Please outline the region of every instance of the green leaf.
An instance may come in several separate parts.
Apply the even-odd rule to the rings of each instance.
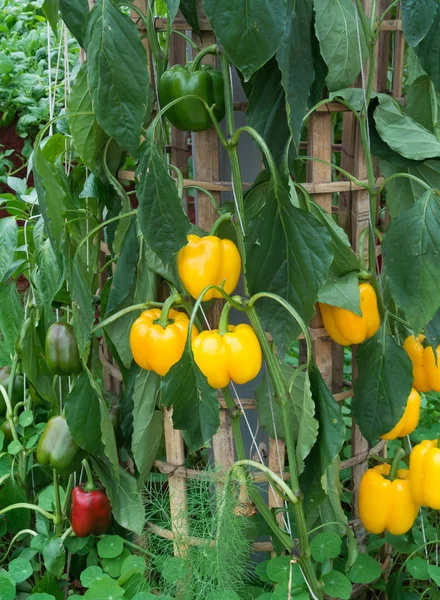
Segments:
[[[92,386],[86,373],[82,373],[75,383],[73,388],[67,397],[65,403],[65,416],[72,436],[76,443],[87,452],[93,453],[98,451],[101,443],[100,428],[100,407],[98,395]]]
[[[66,554],[62,540],[59,538],[54,538],[44,547],[43,554],[44,564],[47,570],[56,577],[60,578],[64,570],[66,559]]]
[[[367,56],[367,48],[366,41],[360,18],[356,21],[356,7],[350,0],[314,0],[315,18],[315,30],[320,43],[321,53],[328,67],[328,74],[325,80],[330,91],[337,90],[350,86],[361,71],[361,67]],[[359,39],[361,48],[361,54],[359,50]]]
[[[416,204],[396,218],[392,220],[385,233],[382,248],[384,271],[393,296],[399,307],[405,314],[407,320],[417,332],[433,318],[439,307],[440,283],[440,264],[439,260],[440,244],[440,197],[435,193],[428,190]],[[401,244],[404,238],[406,244]]]
[[[149,371],[141,370],[136,379],[133,397],[133,420],[132,451],[136,466],[140,474],[140,480],[144,481],[152,468],[163,434],[163,421],[162,412],[156,410],[157,397],[160,387],[160,378],[156,373]]]
[[[21,558],[17,558],[12,560],[9,564],[8,570],[9,574],[16,583],[21,583],[28,579],[33,573],[33,567],[29,561]]]
[[[414,160],[422,160],[440,156],[440,144],[435,135],[416,122],[407,115],[393,101],[388,101],[378,105],[374,112],[374,118],[378,132],[383,141],[387,143],[389,147],[404,157]]]
[[[15,217],[8,217],[0,219],[0,282],[2,281],[9,270],[14,258],[14,253],[17,247],[18,233],[18,226]]]
[[[289,582],[290,576],[290,572],[292,572],[292,585],[294,586],[302,584],[304,580],[303,580],[300,569],[298,564],[291,564],[291,556],[280,556],[271,559],[267,564],[266,569],[267,576],[273,583],[285,583]]]
[[[37,594],[32,594],[29,598],[32,600],[56,600],[56,599],[52,594],[40,593],[35,593]]]
[[[47,571],[37,584],[36,584],[32,590],[32,594],[36,594],[39,593],[43,594],[45,593],[50,595],[48,596],[55,598],[55,600],[65,600],[64,592],[60,588],[57,583],[56,580],[52,574]]]
[[[171,23],[173,23],[179,9],[180,0],[165,0],[165,1],[169,15],[168,17]]]
[[[149,80],[146,51],[141,41],[137,27],[130,17],[124,14],[109,0],[98,0],[91,13],[88,21],[85,47],[87,55],[88,77],[95,115],[99,125],[125,149],[136,155],[140,141],[140,131],[144,116],[147,97]]]
[[[307,111],[307,106],[311,88],[315,78],[312,38],[312,27],[313,9],[311,0],[287,0],[287,17],[285,30],[276,57],[282,76],[282,85],[285,91],[286,107],[290,128],[296,148],[299,154],[299,144],[303,123],[303,119]]]
[[[176,584],[179,580],[184,580],[188,569],[187,562],[183,558],[177,557],[170,557],[165,560],[162,569],[161,574],[165,581],[168,583]]]
[[[117,600],[124,596],[124,590],[118,585],[116,581],[108,577],[103,579],[92,582],[90,587],[85,594],[84,597],[85,600],[110,600],[108,599]]]
[[[423,40],[419,43],[415,49],[415,52],[419,60],[421,66],[432,80],[437,91],[440,92],[440,65],[438,60],[438,56],[440,51],[440,40],[439,36],[440,26],[440,7],[437,2],[437,7],[436,14],[430,22],[430,28]],[[433,1],[435,0],[429,0],[429,6]]]
[[[59,4],[59,0],[44,0],[42,7],[43,12],[47,19],[56,38],[58,38],[58,24]]]
[[[428,580],[431,576],[428,570],[429,566],[427,563],[426,558],[415,557],[407,561],[406,566],[410,575],[414,578],[418,580]]]
[[[254,218],[250,220],[245,237],[245,242],[247,257],[247,280],[251,294],[262,292],[270,292],[280,295],[296,309],[305,323],[309,322],[314,313],[314,304],[317,300],[318,292],[326,280],[329,267],[332,261],[333,255],[330,245],[330,237],[325,227],[311,214],[293,206],[285,190],[278,184],[279,193],[277,198],[272,181],[261,185],[262,191],[266,185],[265,203]],[[299,327],[288,312],[278,303],[268,299],[262,299],[258,304],[258,310],[266,327],[273,337],[281,354],[288,348],[299,332]]]
[[[23,428],[27,427],[33,423],[33,420],[34,416],[32,411],[30,410],[25,410],[20,414],[19,419],[19,423]]]
[[[12,580],[8,577],[0,574],[0,597],[4,600],[15,600],[16,596],[16,587]]]
[[[315,536],[312,540],[310,546],[312,557],[318,562],[322,563],[329,559],[332,559],[338,557],[341,551],[342,541],[341,537],[335,533],[322,533]]]
[[[319,302],[346,309],[360,316],[362,315],[360,308],[360,297],[358,276],[356,272],[352,272],[342,277],[338,277],[331,274],[326,282],[319,292],[318,297]]]
[[[324,592],[330,597],[335,598],[339,598],[343,600],[349,600],[351,596],[352,589],[352,585],[345,575],[336,570],[332,570],[331,572],[327,573],[321,577],[324,585]]]
[[[142,146],[139,166],[137,172],[139,179],[136,189],[139,202],[138,215],[139,223],[144,237],[151,248],[164,262],[168,262],[187,242],[187,236],[190,231],[190,222],[183,209],[182,203],[178,195],[175,182],[169,175],[164,159],[150,135]]]
[[[440,309],[431,320],[425,327],[425,331],[428,344],[432,346],[435,351],[440,343]]]
[[[125,559],[122,566],[121,571],[121,575],[124,575],[135,572],[139,573],[144,574],[146,570],[146,563],[144,558],[140,556],[131,555]]]
[[[102,558],[114,558],[120,555],[124,548],[124,540],[120,536],[114,535],[108,535],[98,541],[97,547],[98,555]]]
[[[377,333],[358,348],[356,360],[359,371],[354,387],[354,397],[352,403],[353,415],[363,434],[369,441],[373,441],[382,435],[392,430],[403,415],[412,384],[412,371],[411,362],[405,350],[392,339],[383,326]]]
[[[402,0],[401,4],[402,20],[402,27],[406,42],[413,47],[417,46],[422,39],[426,36],[435,17],[438,5],[437,0]]]
[[[201,35],[198,17],[197,4],[197,0],[180,0],[180,9],[183,15],[190,26],[199,36]]]
[[[73,314],[73,325],[80,355],[83,360],[87,361],[91,345],[91,331],[95,318],[95,309],[93,305],[92,290],[95,274],[93,264],[87,265],[81,256],[80,252],[76,252],[73,259],[72,272],[72,287],[71,291]]]
[[[53,376],[49,369],[45,360],[43,347],[36,328],[38,324],[35,319],[35,314],[33,312],[32,316],[24,321],[22,331],[20,334],[20,338],[22,350],[22,364],[23,370],[29,380],[33,385],[40,396],[44,399],[50,402],[54,402],[54,392],[52,388]],[[1,287],[0,289],[0,297],[1,295]]]
[[[88,567],[81,573],[80,578],[81,584],[86,588],[90,587],[93,582],[97,580],[104,579],[108,577],[99,566],[94,566]]]
[[[72,35],[76,38],[81,47],[84,47],[84,37],[85,39],[87,21],[89,10],[88,0],[59,0],[62,18]]]
[[[440,567],[430,564],[427,566],[428,574],[429,572],[429,577],[432,578],[434,582],[438,585],[440,585]]]
[[[115,309],[126,299],[135,281],[135,278],[139,256],[136,219],[130,220],[129,227],[122,246],[113,276],[111,284],[110,293],[106,309],[106,313],[110,314]]]
[[[275,54],[285,29],[287,0],[238,0],[232,3],[228,0],[203,0],[203,7],[216,35],[231,61],[243,74],[246,81]]]
[[[117,522],[123,527],[140,535],[142,533],[145,520],[144,507],[142,498],[140,493],[137,489],[137,483],[134,477],[120,467],[119,472],[119,484],[114,478],[107,461],[101,458],[92,458],[93,465],[101,481],[105,488],[111,504],[113,514]]]
[[[349,579],[354,583],[361,584],[367,584],[373,582],[381,576],[381,571],[380,564],[372,557],[366,554],[359,554],[348,575]]]
[[[55,492],[54,485],[49,485],[39,494],[38,499],[38,506],[49,512],[54,512],[56,504],[55,497]],[[65,499],[65,493],[64,489],[60,486],[59,488],[60,492],[60,498],[62,504]]]
[[[14,504],[28,502],[28,498],[23,488],[18,487],[17,483],[13,479],[9,479],[0,492],[0,510]],[[7,532],[14,534],[24,529],[28,529],[30,526],[30,511],[27,509],[17,509],[5,515],[7,523]]]
[[[125,592],[124,598],[127,598],[127,600],[132,600],[139,594],[143,592],[145,593],[150,587],[148,580],[146,580],[145,575],[140,573],[132,573],[127,579],[123,581],[120,585],[124,588]],[[164,596],[161,597],[165,600],[172,600]]]
[[[7,451],[10,455],[14,456],[19,453],[22,449],[21,441],[15,440],[8,444]]]
[[[405,113],[420,124],[426,129],[432,131],[435,124],[434,121],[433,109],[437,103],[437,99],[433,85],[430,79],[427,75],[423,75],[418,78],[408,87],[406,96]]]
[[[35,274],[35,284],[44,306],[46,317],[49,319],[53,318],[52,311],[52,303],[54,298],[62,286],[63,280],[63,274],[60,268],[59,263],[49,239],[44,239],[44,223],[41,218],[34,227],[34,242],[36,250],[36,264],[38,268]]]
[[[10,356],[15,356],[15,345],[18,338],[21,327],[23,323],[24,314],[23,309],[17,290],[16,283],[12,282],[8,285],[0,284],[0,331],[1,349]]]
[[[94,171],[96,168],[96,154],[101,150],[106,137],[105,134],[96,121],[93,111],[92,100],[89,88],[87,73],[87,63],[83,63],[75,79],[69,99],[68,104],[69,123],[73,144],[76,150],[88,168]],[[89,114],[76,114],[74,113],[91,113]]]
[[[162,380],[162,402],[168,408],[173,407],[173,425],[175,429],[182,430],[184,438],[190,451],[196,450],[208,444],[212,437],[217,431],[220,424],[219,415],[219,403],[217,397],[217,391],[212,388],[194,361],[192,353],[187,344],[181,359],[170,370]]]

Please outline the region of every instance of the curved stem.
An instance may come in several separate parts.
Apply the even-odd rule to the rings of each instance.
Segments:
[[[183,195],[184,186],[183,183],[183,175],[181,170],[177,167],[175,165],[169,164],[168,167],[176,173],[177,177],[177,189],[179,197],[182,201]]]
[[[358,111],[352,106],[342,98],[336,98],[338,97],[332,99],[328,98],[320,101],[313,106],[306,114],[303,119],[303,124],[319,107],[323,106],[332,102],[336,102],[345,106],[359,119]]]
[[[101,223],[94,228],[83,238],[81,240],[78,245],[76,253],[78,253],[80,249],[88,239],[97,233],[101,229],[105,227],[111,223],[129,217],[133,216],[137,214],[137,209],[118,215],[107,220]]]
[[[84,488],[85,491],[89,492],[93,491],[97,489],[94,480],[92,472],[89,461],[85,458],[82,461],[82,465],[83,465],[86,472],[87,479],[87,483]]]
[[[11,550],[13,545],[19,538],[24,536],[25,535],[32,535],[33,537],[37,536],[37,532],[33,530],[29,529],[25,529],[20,531],[12,538],[12,539],[9,544],[8,548],[1,558],[0,559],[0,564],[4,562],[9,554]]]
[[[202,59],[207,55],[210,54],[217,54],[217,45],[215,44],[211,44],[213,45],[208,46],[200,51],[196,56],[192,62],[189,67],[190,72],[196,71],[198,69]]]
[[[69,527],[63,534],[61,537],[61,541],[63,542],[71,535],[73,530],[72,527]]]
[[[431,190],[431,187],[425,182],[418,177],[408,173],[395,173],[384,180],[384,181],[381,185],[378,190],[378,194],[381,194],[389,182],[390,183],[393,179],[400,178],[406,178],[412,180],[416,182],[427,190]]]
[[[72,473],[69,477],[67,486],[65,499],[62,508],[62,513],[64,517],[68,517],[68,512],[71,500],[71,494],[73,489],[74,481],[74,476]]]
[[[184,38],[189,45],[195,50],[201,51],[200,47],[189,37],[181,31],[173,29],[172,29],[171,33],[176,34]]]
[[[13,420],[13,414],[11,404],[7,393],[4,387],[0,383],[0,393],[3,397],[4,401],[6,405],[6,416],[8,423],[11,427],[11,431],[14,441],[19,441],[18,437]]]
[[[368,271],[366,266],[365,259],[365,239],[369,232],[369,225],[362,230],[362,231],[359,237],[358,245],[359,249],[359,259],[361,271],[365,271],[366,272]]]
[[[190,189],[194,189],[199,191],[206,195],[210,200],[217,214],[219,214],[219,207],[217,201],[212,193],[201,186],[193,184],[190,184],[183,187],[184,190]]]
[[[55,526],[55,532],[58,537],[61,532],[62,514],[60,494],[58,474],[56,470],[57,469],[53,469],[53,481],[54,485],[55,505],[55,516],[54,520]]]
[[[159,317],[158,324],[161,325],[165,329],[170,323],[169,314],[174,304],[181,303],[182,299],[181,294],[174,294],[169,296],[163,305],[160,318]]]
[[[282,479],[266,466],[260,463],[253,460],[243,459],[245,460],[240,460],[233,464],[230,470],[232,473],[235,468],[242,466],[249,466],[259,470],[267,475],[270,480],[282,489],[283,492],[290,501],[294,504],[298,504],[298,498],[293,494],[291,490]]]
[[[223,308],[221,314],[219,322],[218,329],[219,334],[223,336],[224,335],[229,332],[229,314],[231,307],[232,309],[232,304],[226,303]]]
[[[310,156],[299,156],[294,160],[308,160],[318,162],[324,164],[331,167],[339,172],[356,185],[368,191],[371,191],[369,183],[365,183],[359,180],[351,174],[337,165],[328,161],[316,157]]]
[[[0,510],[0,515],[5,514],[13,510],[24,509],[32,510],[41,514],[46,518],[54,522],[55,516],[42,508],[36,505],[28,503],[19,503],[10,505]]]
[[[397,474],[399,467],[400,462],[402,458],[403,458],[405,454],[405,450],[403,448],[399,448],[395,450],[395,451],[391,467],[391,469],[389,477],[390,480],[393,480],[397,478]]]
[[[228,212],[223,214],[215,221],[210,230],[209,235],[215,236],[221,224],[227,221],[231,221],[232,217],[232,214]]]
[[[222,75],[223,79],[224,93],[225,105],[226,127],[228,138],[233,138],[235,127],[235,117],[233,103],[233,91],[231,85],[230,62],[228,57],[222,48],[219,54]]]
[[[96,332],[99,328],[104,328],[113,322],[125,315],[131,312],[141,310],[145,310],[151,308],[162,308],[164,304],[159,302],[153,301],[147,301],[147,302],[131,306],[121,310],[94,326],[91,331],[92,334]]]

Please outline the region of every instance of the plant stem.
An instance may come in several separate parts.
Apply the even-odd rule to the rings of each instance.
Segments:
[[[232,304],[226,303],[223,308],[222,311],[219,321],[218,330],[219,334],[223,336],[224,335],[229,332],[229,314],[231,307],[232,309]]]
[[[189,184],[191,185],[187,185],[182,189],[186,190],[189,189],[193,189],[197,190],[201,192],[208,197],[217,214],[219,214],[219,208],[216,200],[212,193],[201,186],[193,184]]]
[[[21,537],[25,535],[30,535],[36,538],[37,534],[38,533],[33,530],[29,529],[25,529],[20,531],[14,536],[10,542],[7,550],[3,555],[0,560],[0,564],[4,562],[9,554],[15,542]]]
[[[93,476],[89,461],[86,458],[82,460],[82,465],[83,465],[86,472],[87,479],[87,483],[84,489],[89,492],[96,490],[96,486],[95,485]]]
[[[223,214],[215,221],[210,230],[209,235],[215,236],[219,228],[224,222],[231,221],[232,214],[228,212]]]
[[[157,323],[165,329],[170,323],[169,314],[174,304],[181,303],[182,299],[180,294],[174,294],[169,296],[163,305],[160,318],[158,319]]]
[[[217,54],[217,44],[213,44],[201,50],[196,56],[192,62],[190,66],[190,71],[196,71],[198,68],[202,60],[206,55],[211,54]]]
[[[399,467],[400,462],[404,455],[405,455],[405,451],[403,448],[399,448],[395,450],[395,451],[393,459],[389,476],[389,479],[392,480],[396,479]]]
[[[252,467],[259,470],[267,475],[268,479],[272,480],[283,492],[287,498],[293,504],[297,504],[299,500],[292,492],[292,491],[281,478],[265,465],[254,460],[244,459],[236,462],[231,468],[232,471],[235,467],[246,466]]]
[[[55,516],[54,520],[55,526],[55,532],[58,537],[61,533],[62,515],[60,493],[58,475],[56,469],[53,469],[53,477],[55,500]]]
[[[9,512],[13,510],[24,509],[32,510],[41,514],[46,518],[50,520],[54,521],[55,519],[54,515],[48,512],[42,508],[36,505],[28,503],[15,503],[17,504],[10,505],[0,510],[0,516]]]
[[[121,310],[94,326],[91,331],[92,334],[101,328],[104,328],[118,319],[127,314],[134,311],[142,310],[146,310],[150,308],[162,308],[164,303],[152,301],[147,301],[147,302],[131,306]]]
[[[70,504],[71,500],[71,496],[73,488],[74,482],[74,477],[72,473],[69,477],[69,478],[66,490],[66,494],[64,502],[62,508],[62,513],[65,518],[67,518]]]
[[[233,101],[233,92],[231,84],[230,67],[230,62],[222,47],[219,52],[219,56],[223,80],[225,105],[226,126],[227,134],[230,139],[233,137],[235,130],[235,117]]]

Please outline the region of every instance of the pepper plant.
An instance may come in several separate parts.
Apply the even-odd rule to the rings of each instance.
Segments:
[[[350,598],[353,585],[372,584],[393,594],[403,581],[433,581],[429,588],[435,598],[436,564],[422,554],[437,538],[420,542],[416,520],[421,504],[437,510],[429,495],[411,491],[423,470],[413,462],[426,445],[411,450],[408,436],[395,444],[394,459],[366,472],[360,488],[359,511],[374,553],[384,542],[373,537],[387,529],[387,541],[398,552],[382,572],[377,560],[358,550],[340,491],[339,459],[345,438],[345,414],[353,417],[370,444],[405,430],[412,387],[424,391],[417,384],[422,369],[404,341],[420,334],[420,352],[432,355],[431,371],[438,377],[437,353],[440,267],[438,97],[440,78],[436,56],[440,27],[440,8],[435,0],[426,1],[421,9],[402,1],[402,26],[408,45],[407,104],[403,106],[387,94],[373,91],[376,46],[382,23],[395,13],[397,0],[379,15],[376,0],[366,15],[360,1],[273,0],[265,6],[256,1],[202,0],[218,43],[200,49],[196,2],[147,2],[145,6],[98,0],[90,11],[87,0],[59,0],[62,18],[85,52],[68,100],[67,111],[53,120],[69,127],[49,136],[51,122],[38,134],[32,158],[37,197],[27,204],[6,203],[12,216],[0,222],[1,330],[8,381],[1,388],[11,440],[6,450],[9,489],[16,493],[18,482],[34,495],[29,483],[34,468],[52,478],[53,498],[45,506],[10,496],[0,515],[31,510],[54,527],[54,537],[46,526],[41,546],[45,569],[55,577],[61,578],[65,544],[77,544],[69,526],[69,505],[74,476],[82,459],[90,482],[73,493],[72,532],[103,533],[109,512],[102,492],[95,504],[106,513],[96,528],[87,518],[75,520],[82,493],[95,494],[92,468],[105,491],[117,526],[141,535],[145,522],[139,487],[144,484],[161,445],[164,407],[172,410],[173,427],[181,431],[190,454],[208,446],[220,425],[219,389],[231,417],[237,461],[226,475],[225,484],[246,492],[279,555],[257,569],[264,586],[216,590],[214,596],[243,597]],[[363,181],[332,163],[334,171],[368,193],[370,223],[362,233],[357,257],[340,225],[316,203],[294,175],[301,163],[318,159],[299,154],[303,126],[319,107],[336,101],[347,107],[358,125],[368,176]],[[218,219],[208,233],[190,221],[183,207],[184,178],[179,170],[165,160],[170,123],[186,131],[214,130],[230,161],[234,202],[221,207],[210,193],[196,185],[214,204]],[[262,425],[286,443],[289,480],[247,457],[240,426],[242,416],[230,382],[247,383],[257,375],[264,360],[267,374],[254,391]],[[328,335],[341,345],[359,344],[354,397],[343,413],[315,364],[308,325],[319,305]],[[86,597],[130,597],[122,571],[106,569],[103,560],[119,557],[129,540],[111,536],[96,543],[109,577],[96,573]],[[192,27],[193,37],[184,36],[196,57],[185,66],[168,68],[173,23],[179,7]],[[250,136],[260,151],[265,167],[245,194],[238,145],[242,135]],[[117,441],[102,364],[120,376],[124,387],[118,400],[124,444]],[[232,69],[238,70],[248,101],[246,126],[235,128]],[[284,507],[272,512],[250,476],[261,470]],[[217,330],[206,331],[204,316],[213,298],[225,301]],[[285,358],[301,332],[306,344],[306,360],[294,366]],[[135,190],[128,191],[117,177],[126,160],[135,165]],[[30,391],[13,407],[17,374],[25,375]],[[384,232],[378,229],[378,200],[384,201],[392,219]],[[377,524],[377,489],[387,495],[387,518]],[[144,25],[151,57],[150,62],[129,8]],[[164,32],[154,30],[155,15],[166,8],[167,26]],[[400,564],[401,535],[407,535],[410,557]],[[228,323],[231,307],[247,322],[235,328]],[[185,593],[185,577],[176,572],[175,598]],[[22,274],[30,286],[20,298],[16,281]],[[422,573],[409,565],[413,557],[428,561]],[[218,70],[202,66],[206,55],[217,57]],[[421,529],[435,521],[432,511],[422,513]],[[382,241],[382,269],[376,264],[376,239]],[[362,88],[350,87],[367,64]],[[440,475],[427,461],[426,467],[439,487]],[[377,184],[374,156],[385,177]],[[409,463],[409,473],[398,474],[402,461]],[[47,3],[55,20],[59,3]],[[235,290],[241,269],[243,287]],[[118,369],[108,363],[109,349]]]

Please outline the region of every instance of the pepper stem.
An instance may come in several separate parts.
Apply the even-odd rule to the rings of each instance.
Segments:
[[[170,323],[169,314],[171,309],[174,304],[182,302],[182,298],[180,294],[172,294],[168,298],[163,305],[160,318],[156,322],[160,325],[165,329]]]
[[[90,492],[96,490],[96,486],[95,485],[91,468],[89,463],[87,459],[82,459],[82,463],[85,469],[87,477],[87,483],[85,487],[84,488],[85,491]]]
[[[231,221],[232,216],[233,215],[229,212],[222,214],[214,223],[211,228],[209,234],[210,235],[214,236],[217,232],[222,223],[223,223],[227,221]]]
[[[201,61],[206,55],[211,54],[217,54],[218,49],[216,44],[214,44],[207,47],[200,51],[189,66],[189,70],[192,72],[197,70],[201,62]]]
[[[391,469],[389,477],[390,480],[393,480],[397,478],[397,474],[399,467],[400,462],[403,457],[405,454],[404,448],[400,448],[395,451],[391,467]]]
[[[218,330],[220,335],[224,335],[229,332],[229,313],[232,306],[228,301],[224,306],[220,317]]]

